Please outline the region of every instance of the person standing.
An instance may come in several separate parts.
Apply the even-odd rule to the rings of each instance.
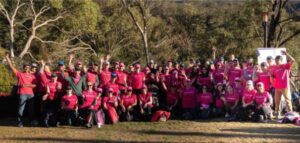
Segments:
[[[289,61],[285,64],[282,63],[283,57],[281,56],[280,55],[275,57],[276,66],[274,67],[272,75],[274,80],[275,96],[275,113],[277,120],[278,118],[279,120],[281,111],[280,110],[280,106],[281,96],[283,95],[287,104],[287,110],[288,112],[292,111],[292,105],[291,96],[289,90],[290,71],[293,63],[295,60],[292,56],[285,51],[282,51],[282,54],[287,56],[288,60]]]
[[[36,122],[34,118],[34,92],[33,90],[36,86],[36,79],[34,75],[30,72],[30,65],[28,64],[24,64],[23,67],[24,71],[22,72],[16,69],[8,55],[5,56],[7,57],[5,57],[7,61],[9,66],[17,78],[18,80],[18,90],[19,98],[18,117],[18,125],[19,127],[23,127],[23,115],[26,104],[29,113],[29,117],[32,123]]]

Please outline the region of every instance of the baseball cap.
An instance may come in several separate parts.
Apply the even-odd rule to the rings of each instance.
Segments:
[[[122,62],[120,62],[119,66],[120,64],[120,67],[125,67],[125,64]]]
[[[131,86],[127,87],[128,92],[129,91],[132,91],[133,90]]]
[[[107,61],[104,62],[105,65],[109,65],[110,63]]]
[[[58,65],[61,66],[65,65],[64,64],[64,61],[60,60],[59,62],[58,60]]]
[[[267,60],[272,60],[274,58],[271,56],[267,56]]]
[[[240,79],[241,78],[237,77],[233,80],[238,81],[240,81]]]
[[[117,74],[113,72],[111,75],[112,78],[116,78],[117,76]]]
[[[258,82],[256,85],[258,86],[259,85],[264,86],[263,82]]]
[[[109,92],[113,92],[113,88],[109,88],[108,90]]]
[[[77,63],[75,63],[79,66],[83,64],[82,63],[81,61],[77,61]]]
[[[134,68],[135,67],[136,68],[140,68],[141,67],[140,64],[135,64]]]
[[[248,80],[246,83],[246,85],[253,85],[253,81],[252,80]]]
[[[97,88],[96,90],[98,93],[102,93],[103,92],[102,88]]]
[[[37,64],[36,63],[32,63],[31,66],[33,68],[37,68]]]

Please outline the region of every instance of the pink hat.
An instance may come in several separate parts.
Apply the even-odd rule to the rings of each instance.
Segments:
[[[131,86],[127,87],[128,92],[129,91],[132,91],[133,90]]]
[[[82,65],[82,62],[81,61],[77,61],[76,65],[77,64],[78,65]]]
[[[98,93],[102,93],[103,92],[102,88],[97,88],[96,90]]]
[[[109,88],[108,90],[109,92],[113,92],[113,88]]]
[[[135,67],[136,68],[140,68],[141,67],[140,64],[135,64],[134,68]]]
[[[120,62],[119,66],[121,67],[125,67],[125,64],[122,62]]]
[[[259,82],[255,85],[260,85],[264,86],[263,82]]]

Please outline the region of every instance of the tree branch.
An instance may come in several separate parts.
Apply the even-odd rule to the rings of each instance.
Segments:
[[[279,45],[279,47],[283,45],[287,42],[292,39],[299,34],[300,34],[300,29],[296,31],[291,35],[282,41]]]

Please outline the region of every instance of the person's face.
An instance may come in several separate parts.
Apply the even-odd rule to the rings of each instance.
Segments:
[[[88,84],[88,88],[91,89],[93,88],[93,85],[92,84]]]
[[[168,66],[171,67],[172,67],[173,63],[172,62],[168,62]]]
[[[72,90],[67,90],[67,94],[70,95],[72,94]]]
[[[80,74],[80,69],[78,72],[76,69],[75,74],[75,76],[79,76]]]
[[[241,85],[241,81],[239,80],[235,80],[234,84],[235,82],[235,85]]]
[[[264,92],[264,89],[262,85],[260,84],[258,85],[257,86],[257,90],[260,92]]]
[[[202,92],[205,93],[207,92],[207,87],[204,86],[202,89]]]
[[[32,67],[31,70],[34,74],[37,70],[37,67]]]
[[[147,89],[145,88],[143,89],[142,90],[143,94],[146,94],[147,93]]]
[[[217,89],[218,91],[222,91],[223,89],[223,87],[222,86],[218,86]]]
[[[248,89],[252,89],[253,85],[251,84],[246,84],[246,88]]]
[[[59,70],[65,70],[65,66],[64,65],[60,65],[62,66],[59,66]]]
[[[28,73],[29,71],[30,73],[30,66],[24,66],[24,71]]]
[[[269,65],[273,63],[273,60],[271,59],[267,59],[267,62]]]
[[[51,80],[52,82],[56,82],[57,81],[57,77],[52,77]]]
[[[234,65],[235,67],[238,66],[238,61],[234,61]]]
[[[265,71],[269,68],[266,66],[261,66],[261,68],[264,72]]]
[[[132,94],[132,90],[127,90],[128,95],[131,95]]]
[[[202,73],[207,73],[207,69],[206,68],[202,68]]]
[[[119,69],[119,64],[115,64],[114,69],[117,69],[115,70]]]
[[[49,65],[45,65],[44,70],[45,71],[50,72],[50,66]]]
[[[165,73],[169,73],[169,68],[165,68]]]
[[[234,92],[233,91],[233,90],[231,86],[227,86],[226,91],[230,93]]]
[[[120,66],[120,70],[123,71],[124,71],[125,67],[124,66]]]
[[[282,63],[282,60],[278,58],[276,58],[275,61],[276,64],[278,65]]]
[[[230,60],[234,60],[235,58],[234,54],[231,54],[229,57]]]

